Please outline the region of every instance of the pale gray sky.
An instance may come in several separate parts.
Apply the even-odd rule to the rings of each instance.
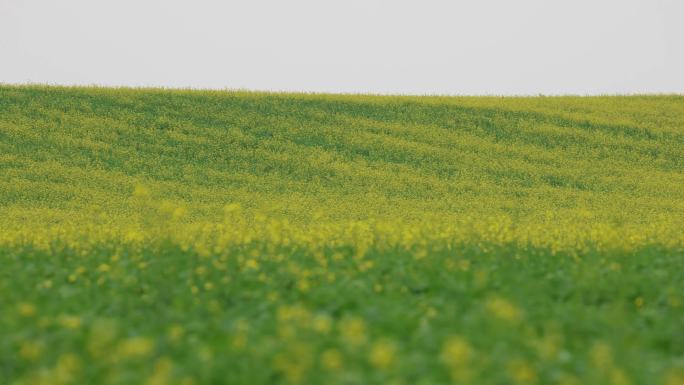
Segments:
[[[0,83],[80,84],[338,92],[400,93],[409,94],[573,94],[670,92],[684,93],[684,0],[324,0],[59,0],[0,0]]]

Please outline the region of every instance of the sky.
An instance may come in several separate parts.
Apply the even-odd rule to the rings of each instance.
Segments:
[[[348,93],[486,95],[684,93],[684,0],[277,0],[0,0],[0,83],[32,83],[70,85],[137,86]]]

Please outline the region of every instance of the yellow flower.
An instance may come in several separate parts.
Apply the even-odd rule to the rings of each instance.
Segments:
[[[131,358],[149,356],[154,348],[154,342],[148,338],[142,337],[133,337],[119,343],[117,350],[118,355],[122,358]]]
[[[277,313],[277,318],[280,323],[286,323],[290,322],[299,325],[308,325],[311,321],[311,315],[309,311],[304,306],[297,304],[290,306],[282,306],[278,308]]]
[[[232,203],[224,206],[224,214],[229,215],[238,214],[241,210],[241,205],[237,203]]]
[[[522,313],[520,309],[510,302],[502,298],[496,297],[489,299],[486,304],[487,310],[494,316],[499,319],[510,322],[518,322],[522,317]]]
[[[187,213],[187,209],[184,207],[178,207],[173,210],[172,217],[173,220],[178,220],[184,217]]]
[[[609,376],[611,385],[627,385],[631,384],[631,382],[627,376],[624,371],[618,368],[614,368],[610,371]]]
[[[518,384],[524,385],[527,384],[533,384],[537,382],[537,374],[533,367],[527,362],[523,360],[515,360],[508,365],[508,372],[510,377]]]
[[[561,336],[557,334],[550,333],[532,342],[532,344],[536,349],[538,356],[544,360],[550,360],[556,358],[560,350]]]
[[[59,358],[52,374],[52,379],[55,384],[67,384],[74,383],[79,371],[81,370],[81,361],[75,354],[68,353],[59,357]]]
[[[146,385],[171,385],[171,378],[173,367],[173,362],[167,357],[162,357],[156,361],[153,371],[150,377],[146,380]]]
[[[180,325],[176,324],[169,326],[168,335],[168,337],[171,342],[176,342],[178,341],[184,336],[185,332],[184,328]]]
[[[470,366],[471,358],[473,355],[473,350],[467,340],[459,336],[451,336],[443,344],[440,356],[442,363],[446,366],[453,381],[460,383],[468,383],[472,375]]]
[[[259,263],[254,259],[248,259],[245,264],[245,266],[247,269],[258,270],[259,268]]]
[[[640,309],[643,307],[645,302],[643,297],[639,296],[641,297],[637,297],[634,301],[635,306]]]
[[[466,340],[459,336],[452,336],[447,339],[443,345],[440,357],[442,362],[447,366],[451,368],[457,367],[468,364],[469,361],[472,355],[472,349],[470,345]]]
[[[367,339],[366,332],[366,326],[364,320],[360,318],[356,317],[351,317],[345,319],[341,321],[340,326],[340,333],[343,340],[346,343],[353,346],[357,346],[361,345],[365,343]]]
[[[43,344],[31,341],[24,341],[20,347],[19,353],[20,357],[26,360],[30,361],[34,361],[38,359],[41,355],[43,351]]]
[[[681,298],[673,294],[672,294],[668,296],[668,304],[670,307],[675,309],[681,307],[683,302]]]
[[[684,385],[684,368],[673,368],[675,369],[671,369],[666,373],[665,378],[665,382],[664,380],[665,385]]]
[[[602,371],[608,371],[613,365],[613,357],[612,348],[607,343],[603,342],[596,342],[591,349],[590,354],[594,367]]]
[[[310,290],[311,286],[309,280],[308,280],[304,278],[297,281],[297,286],[298,290],[304,293],[308,292]]]
[[[612,271],[620,271],[622,268],[621,264],[616,262],[611,262],[609,266],[609,269]]]
[[[312,326],[315,331],[322,334],[327,334],[331,331],[332,327],[332,321],[330,317],[326,315],[320,314],[314,317],[312,321]]]
[[[334,349],[328,349],[321,354],[321,363],[324,368],[330,370],[337,370],[341,369],[342,365],[343,365],[342,356],[338,350]]]
[[[303,343],[295,343],[288,346],[287,350],[276,355],[273,361],[273,367],[277,370],[283,373],[288,382],[295,384],[300,383],[304,378],[304,376],[311,365],[313,360],[311,349],[311,347]]]
[[[426,257],[427,257],[428,253],[424,248],[423,248],[416,250],[413,254],[415,259],[418,260],[420,260]]]
[[[241,349],[245,347],[247,343],[247,335],[249,331],[250,327],[249,323],[244,320],[239,320],[235,322],[233,327],[235,331],[232,342],[234,348]]]
[[[239,350],[245,348],[247,344],[247,336],[243,332],[239,332],[233,337],[232,344],[234,348]]]
[[[58,321],[61,326],[68,329],[77,329],[81,326],[82,322],[81,318],[77,316],[67,315],[61,315],[58,317]]]
[[[18,313],[23,317],[33,317],[36,313],[36,309],[34,305],[30,303],[27,303],[23,302],[25,303],[20,303],[18,306]]]
[[[382,341],[375,342],[372,347],[369,356],[369,361],[375,368],[380,369],[386,369],[393,365],[395,360],[396,352],[396,348],[395,344],[389,341],[385,340],[380,340]]]
[[[100,264],[97,269],[102,273],[105,273],[111,270],[111,266],[105,263],[101,264]]]
[[[150,190],[146,187],[142,185],[136,185],[133,192],[133,196],[139,198],[145,198],[149,196],[150,194]]]
[[[87,348],[90,354],[96,357],[107,353],[117,336],[117,325],[114,320],[104,319],[101,319],[94,321],[90,329],[87,344]]]
[[[371,260],[366,260],[359,263],[358,268],[360,272],[365,272],[373,268],[374,266],[374,262]]]
[[[134,229],[129,229],[129,231],[125,233],[124,239],[125,241],[132,242],[140,242],[144,240],[144,234]]]

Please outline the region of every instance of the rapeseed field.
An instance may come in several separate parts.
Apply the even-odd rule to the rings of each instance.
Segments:
[[[123,384],[174,385],[229,384],[511,384],[684,385],[684,96],[540,97],[400,97],[142,89],[80,88],[0,85],[0,385]]]

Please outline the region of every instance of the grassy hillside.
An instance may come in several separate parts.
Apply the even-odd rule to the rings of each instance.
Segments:
[[[684,373],[684,96],[510,98],[342,96],[232,92],[0,86],[0,376],[12,384],[104,383],[109,384],[319,383],[628,384],[683,384]]]

